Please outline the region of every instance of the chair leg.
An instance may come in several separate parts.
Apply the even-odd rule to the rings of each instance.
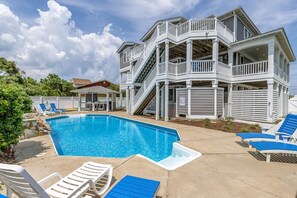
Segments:
[[[269,163],[270,163],[271,158],[271,154],[266,154],[266,162]]]
[[[112,180],[113,167],[112,169],[112,166],[109,170],[108,174],[107,172],[108,176],[108,179],[105,185],[101,190],[97,191],[95,184],[92,182],[90,185],[92,189],[93,187],[94,192],[98,195],[100,196],[106,192],[109,187]]]

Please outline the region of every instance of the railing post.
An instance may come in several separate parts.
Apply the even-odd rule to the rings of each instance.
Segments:
[[[215,16],[214,20],[215,18],[215,22],[214,26],[216,26],[214,28],[216,32],[217,30],[217,21],[218,23],[217,19],[218,20]]]
[[[168,34],[168,25],[169,27],[168,21],[166,21],[166,26],[165,28],[166,38]]]
[[[189,31],[190,33],[192,30],[191,23],[192,25],[192,19],[190,19],[189,21],[188,19]]]
[[[167,75],[168,74],[168,70],[169,58],[169,42],[167,39],[165,42],[165,74]]]

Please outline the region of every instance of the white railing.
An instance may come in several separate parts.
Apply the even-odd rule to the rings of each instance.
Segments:
[[[224,75],[231,77],[232,73],[232,71],[231,66],[228,65],[219,61],[218,64],[218,73]]]
[[[177,32],[176,30],[177,36],[179,36],[189,32],[189,21],[187,21],[177,26]]]
[[[159,63],[158,70],[158,74],[160,75],[165,74],[165,72],[166,68],[164,67],[166,67],[165,62],[161,62],[163,63]]]
[[[258,61],[260,62],[247,63],[249,64],[236,65],[232,67],[232,72],[234,76],[243,76],[259,74],[264,74],[268,72],[268,61]]]
[[[141,56],[143,52],[144,48],[144,44],[142,44],[140,45],[135,47],[131,49],[131,55],[132,59],[135,59]]]
[[[199,31],[210,30],[214,30],[215,28],[215,20],[213,19],[204,19],[200,20],[190,20],[191,27],[191,31]]]
[[[172,36],[176,36],[177,31],[177,27],[173,24],[172,23],[168,23],[168,30],[169,34],[174,35]]]
[[[194,73],[209,73],[213,72],[213,67],[214,61],[212,60],[194,60],[196,61],[191,61],[191,72]]]
[[[171,75],[181,75],[186,74],[186,62],[179,63],[175,63],[169,62],[168,67],[168,73]]]
[[[217,31],[227,38],[228,40],[233,41],[234,41],[234,35],[232,31],[224,24],[219,20],[215,20],[217,21],[216,24]]]
[[[146,90],[151,84],[152,83],[154,83],[154,81],[153,81],[156,76],[156,67],[154,67],[154,68],[150,73],[146,79],[144,81],[141,87],[138,91],[134,98],[133,104],[136,105],[139,100]]]
[[[161,35],[165,33],[166,31],[166,23],[163,23],[159,25],[159,35]]]

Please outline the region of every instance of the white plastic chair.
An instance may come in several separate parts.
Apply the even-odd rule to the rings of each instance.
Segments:
[[[13,193],[20,197],[45,198],[55,197],[53,198],[73,198],[80,197],[84,194],[91,188],[97,195],[101,195],[106,192],[111,182],[112,178],[112,173],[113,169],[110,165],[100,164],[92,162],[87,162],[70,174],[63,178],[61,176],[59,173],[54,173],[37,182],[33,179],[27,171],[18,165],[0,164],[0,179],[7,187],[7,194],[10,198]],[[40,185],[54,177],[58,177],[59,181],[48,188],[44,190]],[[95,184],[99,182],[106,174],[108,177],[106,183],[99,191],[96,188]]]

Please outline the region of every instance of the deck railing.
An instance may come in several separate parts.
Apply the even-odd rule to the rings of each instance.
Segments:
[[[166,67],[165,62],[161,62],[163,63],[159,63],[158,70],[158,74],[160,75],[165,74],[165,72],[166,68],[164,67]]]
[[[264,74],[268,72],[268,62],[267,60],[265,61],[254,62],[246,64],[236,65],[232,67],[232,72],[234,76],[245,76],[259,74]]]
[[[194,60],[196,61],[191,61],[191,73],[209,73],[213,72],[213,65],[214,61],[212,60]]]

